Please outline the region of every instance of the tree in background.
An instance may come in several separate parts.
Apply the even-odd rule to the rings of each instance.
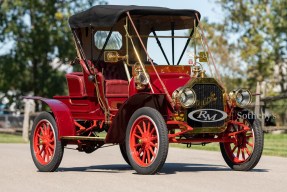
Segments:
[[[226,46],[228,51],[231,46],[232,53],[237,52],[239,59],[238,65],[245,66],[246,76],[247,79],[245,84],[255,92],[256,83],[259,82],[266,81],[269,88],[265,91],[267,96],[274,94],[274,91],[285,93],[287,92],[287,12],[287,0],[218,0],[218,3],[221,7],[224,13],[225,21],[221,24],[215,24],[218,26],[225,26],[221,28],[218,28],[222,36],[226,38],[226,34],[233,34],[233,40],[232,45],[229,41]],[[283,123],[286,118],[286,107],[284,103],[287,100],[280,100],[270,103],[268,107],[278,114],[278,115]],[[274,87],[278,87],[280,89],[275,90]]]
[[[239,87],[244,84],[243,80],[245,75],[243,68],[239,65],[240,61],[238,61],[238,54],[235,45],[229,41],[232,35],[226,30],[226,26],[222,23],[213,23],[209,22],[206,18],[201,19],[201,24],[205,36],[208,41],[209,47],[215,61],[215,63],[222,77],[224,83],[228,91],[232,90]],[[193,46],[193,42],[191,42],[190,46]],[[199,41],[197,44],[202,45]]]
[[[224,34],[229,33],[235,34],[237,41],[232,46],[238,50],[241,62],[238,63],[242,65],[247,65],[247,71],[246,71],[248,80],[247,82],[249,87],[256,87],[256,81],[270,80],[274,77],[274,67],[278,65],[279,73],[275,76],[279,76],[279,84],[282,92],[287,92],[286,81],[286,74],[284,74],[283,66],[287,55],[287,19],[287,0],[228,0],[219,0],[218,2],[225,14],[224,28],[221,32]]]
[[[64,64],[66,64],[76,56],[74,45],[68,23],[68,18],[74,13],[90,7],[96,4],[107,4],[102,0],[69,0],[65,1],[59,0],[51,0],[47,1],[41,0],[32,0],[28,1],[16,0],[11,1],[7,0],[0,0],[0,43],[0,49],[4,47],[7,42],[12,42],[13,46],[7,54],[0,56],[0,92],[6,93],[9,89],[20,95],[24,95],[32,91],[34,95],[39,95],[47,97],[51,97],[56,94],[62,94],[65,89],[65,81],[64,74],[58,69]]]

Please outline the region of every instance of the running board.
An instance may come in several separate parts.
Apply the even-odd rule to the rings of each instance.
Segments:
[[[63,136],[65,137],[61,137],[61,139],[66,140],[83,140],[98,141],[105,141],[105,137],[96,137],[80,136]]]

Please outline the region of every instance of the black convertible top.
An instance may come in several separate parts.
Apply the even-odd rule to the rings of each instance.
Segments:
[[[71,28],[79,28],[92,26],[95,27],[111,27],[118,22],[117,21],[126,16],[125,12],[129,12],[131,15],[144,16],[154,15],[157,16],[186,16],[196,18],[195,14],[197,13],[200,20],[200,14],[197,10],[177,9],[172,9],[161,7],[139,6],[130,5],[132,6],[113,5],[97,5],[85,11],[78,13],[74,15],[69,18],[69,23]]]

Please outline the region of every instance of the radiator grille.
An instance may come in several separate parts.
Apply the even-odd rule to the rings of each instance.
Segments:
[[[217,116],[221,114],[214,110],[218,110],[224,112],[223,94],[222,90],[215,84],[194,84],[192,87],[196,94],[197,100],[196,104],[192,107],[188,109],[187,110],[187,123],[194,128],[205,128],[218,127],[222,127],[224,124],[225,120],[223,119],[219,121],[213,121],[212,118],[207,122],[196,121],[188,117],[188,114],[192,113],[193,111],[198,110],[200,110],[194,113],[193,112],[193,116],[198,116],[202,110],[203,112],[205,108],[206,109],[210,109],[212,110],[208,110],[208,117],[215,117],[213,116],[217,114]]]

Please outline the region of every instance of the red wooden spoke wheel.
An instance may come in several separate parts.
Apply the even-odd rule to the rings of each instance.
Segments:
[[[58,132],[56,123],[54,117],[50,113],[44,112],[35,118],[33,126],[31,133],[31,138],[30,145],[32,157],[35,164],[39,171],[48,172],[55,171],[59,166],[62,159],[63,153],[63,147],[61,142],[58,138]]]
[[[249,131],[240,133],[232,137],[233,138],[235,142],[231,143],[224,143],[224,146],[227,154],[230,159],[230,160],[234,162],[234,164],[240,164],[246,162],[251,156],[254,150],[254,132],[251,128]],[[242,130],[242,127],[238,126],[239,125],[230,124],[229,127],[229,129],[234,130]]]
[[[167,156],[168,150],[168,132],[165,121],[160,113],[156,110],[152,108],[148,107],[144,107],[135,111],[129,121],[126,134],[126,139],[125,139],[127,155],[131,166],[140,174],[154,174],[160,170],[165,162]]]
[[[158,147],[158,140],[159,142],[156,126],[154,122],[150,117],[146,116],[139,116],[141,117],[137,118],[132,127],[130,134],[130,145],[132,153],[133,158],[139,166],[145,167],[149,166],[153,162],[157,155],[158,150],[157,145]]]
[[[231,142],[220,143],[220,147],[222,155],[225,161],[229,167],[235,170],[240,171],[246,171],[250,170],[256,166],[260,159],[262,154],[263,149],[264,137],[263,132],[260,125],[260,121],[256,119],[240,119],[239,117],[238,121],[241,122],[249,127],[250,130],[241,132],[230,137],[235,141]],[[244,126],[235,124],[229,124],[226,131],[226,134],[242,131]]]
[[[43,165],[47,165],[51,160],[54,154],[55,150],[55,134],[52,128],[52,126],[50,122],[45,119],[43,119],[36,125],[36,129],[35,130],[33,139],[34,141],[34,146],[35,155],[39,163],[40,163]]]

